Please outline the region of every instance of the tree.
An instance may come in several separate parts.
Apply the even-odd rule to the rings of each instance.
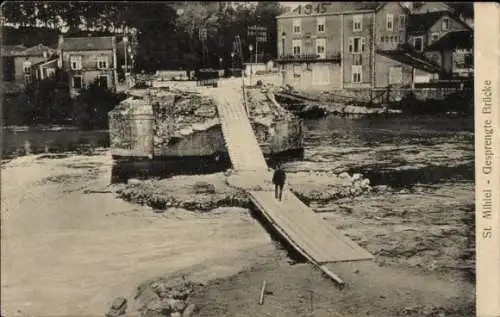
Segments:
[[[69,106],[72,102],[66,82],[59,79],[62,74],[59,71],[56,76],[37,81],[28,84],[25,90],[26,102],[23,110],[21,110],[24,118],[27,124],[37,124],[60,123],[65,121],[70,115]]]
[[[97,80],[90,84],[86,89],[82,90],[79,96],[75,99],[72,114],[73,121],[79,126],[84,129],[103,128],[107,128],[108,124],[108,112],[110,111],[124,99],[123,95],[114,93],[108,89],[100,86]]]
[[[19,4],[19,3],[12,1],[5,1],[1,7],[1,14],[4,18],[6,23],[16,24],[21,23],[21,22],[23,18],[23,13]]]

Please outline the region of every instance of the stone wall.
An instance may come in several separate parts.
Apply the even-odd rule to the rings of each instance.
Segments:
[[[111,143],[113,156],[167,157],[192,156],[214,156],[220,153],[227,153],[220,123],[217,114],[217,108],[212,100],[197,93],[191,92],[164,90],[153,90],[149,96],[135,97],[140,99],[122,103],[110,113]],[[259,144],[265,155],[302,149],[302,122],[267,97],[267,92],[259,89],[249,89],[247,94],[252,126]]]
[[[142,100],[127,99],[109,113],[109,131],[111,152],[113,156],[146,157],[152,157],[153,153],[153,113],[149,104]]]
[[[407,88],[397,88],[385,89],[381,88],[373,89],[368,88],[364,89],[353,89],[335,90],[320,92],[300,91],[301,95],[323,102],[337,102],[341,103],[350,102],[361,102],[363,103],[371,101],[376,104],[382,104],[387,102],[387,95],[389,92],[389,102],[399,101],[405,98],[412,93],[417,100],[425,101],[430,99],[437,100],[444,100],[449,96],[464,91],[459,88],[417,88],[413,89]]]

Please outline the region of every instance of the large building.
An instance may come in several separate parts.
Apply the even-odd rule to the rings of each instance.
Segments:
[[[278,62],[281,66],[281,83],[303,89],[313,89],[324,90],[358,88],[384,88],[388,86],[397,86],[408,87],[414,84],[416,78],[424,74],[434,78],[443,71],[439,62],[426,57],[423,51],[408,48],[408,24],[411,19],[410,10],[398,2],[331,2],[302,5],[277,17],[278,31]]]
[[[70,90],[70,94],[74,96],[78,95],[80,90],[85,88],[92,83],[96,81],[102,86],[116,91],[117,83],[117,63],[116,40],[115,36],[97,37],[81,37],[65,38],[60,36],[59,50],[60,66],[68,75]]]

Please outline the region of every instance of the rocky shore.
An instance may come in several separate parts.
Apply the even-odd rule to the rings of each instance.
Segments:
[[[303,316],[306,312],[311,269],[307,263],[292,265],[279,244],[270,241],[268,235],[248,212],[250,205],[244,193],[231,186],[230,173],[171,177],[166,179],[141,181],[132,179],[126,184],[108,185],[109,153],[103,151],[90,156],[63,155],[28,157],[13,160],[3,166],[2,173],[8,177],[23,175],[23,190],[29,189],[29,200],[15,190],[15,184],[3,184],[8,208],[2,203],[2,214],[9,213],[6,236],[19,247],[5,249],[10,259],[15,260],[27,254],[36,259],[37,266],[22,262],[18,274],[14,266],[5,267],[7,275],[9,307],[16,306],[23,311],[67,314],[89,312],[89,307],[76,304],[90,302],[95,309],[108,302],[109,307],[100,309],[101,314],[150,317],[192,316],[248,316],[258,311],[263,314],[275,311],[277,306],[285,316]],[[284,166],[289,169],[289,188],[316,211],[318,215],[375,255],[381,276],[388,279],[396,272],[409,281],[419,278],[411,292],[417,295],[402,299],[388,295],[381,309],[376,308],[386,281],[372,285],[373,291],[366,291],[366,280],[375,281],[369,269],[360,269],[365,277],[343,292],[332,291],[333,284],[317,275],[315,285],[315,311],[323,307],[354,317],[369,312],[371,316],[442,316],[467,317],[473,315],[473,298],[465,294],[473,294],[474,250],[474,182],[452,181],[436,184],[418,184],[406,189],[371,185],[368,179],[358,174],[297,168],[293,163]],[[28,272],[33,285],[48,287],[42,303],[33,299],[35,307],[22,306],[21,294],[27,294],[15,276]],[[70,278],[80,280],[85,286],[81,293],[69,292],[71,307],[67,307],[61,293],[56,292]],[[263,279],[267,280],[271,293],[262,307],[247,292],[257,293]],[[44,227],[44,239],[37,238],[37,246],[45,251],[41,253],[30,247],[41,222],[45,223],[56,216],[63,220]],[[55,281],[48,270],[62,251],[68,264],[58,264],[58,276],[64,273],[65,279]],[[196,262],[202,264],[209,254],[211,261],[203,265],[203,278],[196,277]],[[62,246],[72,240],[66,251],[48,248],[56,242]],[[347,276],[353,273],[347,268],[339,267],[337,273]],[[79,228],[69,241],[67,228]],[[62,206],[73,205],[74,201],[85,202],[68,210]],[[31,213],[36,207],[51,214]],[[132,295],[127,295],[134,285],[141,285]],[[109,290],[103,293],[102,283],[109,284]],[[92,259],[83,260],[88,251],[92,253]],[[185,278],[179,277],[178,271],[187,272]],[[46,302],[60,303],[57,309]],[[121,271],[119,278],[111,272]]]
[[[474,198],[473,183],[446,183],[439,185],[417,185],[409,189],[396,189],[389,186],[371,186],[369,180],[360,174],[336,173],[326,171],[308,172],[289,172],[289,188],[302,200],[308,204],[324,219],[376,256],[376,262],[384,274],[398,270],[399,274],[409,274],[408,278],[423,275],[432,282],[439,276],[446,276],[460,284],[462,288],[470,287],[474,277]],[[228,172],[208,175],[180,176],[167,179],[141,181],[133,179],[118,189],[119,196],[128,201],[153,206],[156,213],[163,213],[181,207],[196,213],[207,213],[221,206],[250,208],[250,203],[243,193],[228,184]],[[246,308],[241,310],[226,302],[222,297],[231,296],[215,285],[227,283],[228,289],[234,289],[230,286],[248,282],[257,283],[258,278],[271,278],[264,272],[276,270],[275,265],[282,266],[285,255],[276,255],[278,259],[269,259],[273,264],[267,269],[262,267],[255,273],[248,272],[243,282],[241,275],[200,286],[194,294],[194,301],[200,312],[199,316],[216,316],[212,295],[227,305],[232,313],[239,312],[236,316],[252,312]],[[394,302],[388,309],[397,316],[467,316],[473,311],[473,303],[466,300],[458,306],[436,304],[429,300],[417,301],[420,306],[411,305],[412,301]],[[292,279],[293,274],[304,275],[306,267],[291,269],[287,279]],[[334,287],[323,281],[318,288]],[[286,311],[291,315],[298,316],[293,310]],[[180,316],[176,315],[161,314],[157,316]],[[302,281],[296,281],[300,289]],[[293,300],[288,295],[286,300]],[[279,270],[289,271],[283,267]]]
[[[250,208],[250,201],[244,192],[231,185],[225,173],[217,173],[206,175],[178,176],[160,180],[146,180],[130,179],[126,185],[116,185],[118,196],[127,201],[152,207],[157,212],[164,212],[171,208],[181,208],[192,211],[205,212],[221,207],[235,207]],[[337,199],[357,197],[372,190],[368,179],[363,178],[361,174],[350,175],[344,172],[338,175],[330,172],[322,172],[310,173],[300,172],[289,174],[288,186],[300,199],[306,202],[326,202]]]

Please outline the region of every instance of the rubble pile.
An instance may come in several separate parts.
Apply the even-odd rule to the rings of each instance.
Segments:
[[[153,122],[154,140],[154,146],[160,148],[166,146],[172,139],[179,138],[190,134],[196,131],[203,131],[219,124],[216,106],[212,100],[197,93],[180,91],[170,91],[155,95],[153,103],[153,108],[154,118]]]
[[[299,114],[304,115],[310,112],[323,112],[323,115],[333,114],[336,115],[359,115],[382,114],[398,114],[403,112],[399,109],[390,109],[384,104],[369,106],[367,102],[359,102],[347,96],[334,95],[331,93],[326,91],[321,93],[304,91],[297,91],[292,88],[281,87],[278,92],[286,94],[290,94],[303,97],[305,99],[298,105],[289,106],[296,108],[301,108],[296,110]]]
[[[194,292],[195,285],[181,276],[173,279],[161,279],[140,287],[137,293],[136,298],[140,304],[138,308],[142,317],[163,317],[187,317],[192,316],[196,311],[196,305],[190,302],[190,295]]]
[[[161,180],[148,180],[142,181],[135,179],[131,179],[126,186],[117,190],[118,196],[127,201],[149,206],[159,211],[166,210],[170,208],[181,208],[187,210],[201,212],[207,212],[220,207],[239,207],[246,208],[250,207],[250,201],[245,192],[239,188],[243,179],[259,178],[259,175],[233,175],[229,177],[221,173],[216,174],[189,176],[178,176]],[[300,199],[307,203],[312,202],[326,202],[344,198],[356,197],[372,191],[369,180],[358,174],[351,175],[344,173],[337,175],[331,172],[300,172],[288,174],[288,186]],[[271,174],[268,176],[269,182],[261,185],[262,189],[273,190],[270,184]]]
[[[142,181],[134,179],[129,180],[127,185],[117,191],[119,197],[127,201],[149,206],[157,210],[166,210],[170,208],[180,208],[192,211],[204,212],[213,210],[219,207],[248,207],[250,202],[243,191],[228,186],[225,182],[225,176],[222,174],[213,174],[209,175],[179,176],[161,180],[150,180]]]
[[[338,175],[331,172],[316,172],[312,173],[298,172],[300,173],[289,174],[290,189],[302,200],[308,203],[312,201],[317,202],[326,202],[343,198],[360,196],[361,195],[372,191],[369,179],[365,178],[360,174],[349,175],[348,173],[342,173]]]
[[[125,298],[119,297],[114,300],[109,311],[105,317],[131,316],[152,317],[187,317],[194,316],[198,310],[195,304],[190,302],[191,296],[198,285],[191,282],[183,277],[175,277],[168,279],[161,278],[155,281],[146,283],[138,287],[130,313],[125,314],[128,306]]]

